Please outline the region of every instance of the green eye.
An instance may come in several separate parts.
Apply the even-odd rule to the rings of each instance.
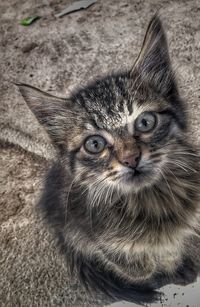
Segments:
[[[97,154],[101,152],[105,149],[106,145],[106,141],[102,136],[96,135],[94,135],[87,138],[84,144],[84,147],[86,151],[92,154]]]
[[[150,112],[144,112],[146,113],[142,113],[136,120],[135,125],[136,130],[142,132],[149,132],[154,129],[155,126],[157,121],[156,116],[154,113]]]

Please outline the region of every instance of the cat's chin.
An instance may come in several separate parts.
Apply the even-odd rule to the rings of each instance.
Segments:
[[[151,186],[153,181],[152,179],[154,174],[151,172],[146,173],[146,172],[138,170],[137,170],[126,173],[122,176],[120,181],[119,186],[120,190],[126,193],[136,193],[139,191],[140,191],[146,187],[150,187]]]

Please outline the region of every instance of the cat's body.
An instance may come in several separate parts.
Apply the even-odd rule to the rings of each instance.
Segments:
[[[193,220],[194,224],[189,219],[194,217],[189,214],[185,217],[185,223],[176,225],[176,219],[170,223],[158,222],[155,217],[148,219],[142,212],[138,213],[139,222],[130,211],[132,206],[135,205],[134,198],[129,204],[128,217],[123,209],[124,203],[122,200],[117,203],[115,208],[107,208],[106,212],[99,214],[98,208],[89,209],[82,204],[88,204],[88,200],[84,190],[78,187],[72,188],[72,180],[69,180],[70,176],[64,168],[62,162],[57,162],[51,170],[48,176],[46,186],[46,190],[40,203],[40,209],[42,207],[48,220],[53,227],[59,239],[59,244],[63,252],[67,258],[67,263],[72,272],[77,270],[81,277],[83,282],[88,283],[95,288],[99,288],[108,294],[114,297],[124,299],[136,299],[134,289],[142,292],[142,288],[145,293],[137,297],[139,301],[150,301],[153,296],[148,290],[159,287],[168,282],[176,282],[177,277],[179,281],[179,276],[178,269],[182,267],[184,271],[186,252],[184,248],[184,239],[191,236],[192,228],[186,226],[186,224],[195,225],[195,219]],[[184,278],[196,278],[195,267],[189,267],[190,272],[183,273],[182,277],[184,282]],[[150,191],[146,193],[143,205],[153,204],[153,199],[154,195]],[[68,199],[68,203],[62,202],[61,198]],[[168,202],[172,205],[172,200],[169,194]],[[163,190],[166,194],[166,186],[163,184]],[[173,185],[171,185],[172,193],[173,193]],[[141,220],[145,221],[141,226]],[[162,278],[159,277],[161,272]]]
[[[84,89],[79,90],[67,99],[56,98],[25,85],[20,85],[21,92],[41,124],[45,126],[55,144],[59,150],[58,160],[48,174],[43,195],[40,202],[40,207],[55,232],[62,250],[66,256],[69,267],[76,270],[84,282],[100,289],[111,296],[141,302],[153,299],[151,290],[177,277],[181,268],[187,260],[185,245],[186,240],[194,235],[199,223],[199,210],[200,170],[199,157],[195,149],[186,140],[187,119],[184,105],[177,90],[170,64],[165,36],[159,19],[155,16],[149,26],[141,52],[132,70],[111,75],[96,81]]]

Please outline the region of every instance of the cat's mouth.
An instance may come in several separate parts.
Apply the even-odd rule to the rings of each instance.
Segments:
[[[151,172],[144,169],[138,168],[137,168],[127,172],[120,176],[120,181],[123,185],[123,186],[127,185],[126,186],[131,188],[135,187],[135,188],[139,189],[147,185],[147,182],[149,182],[149,179],[152,174]]]
[[[144,173],[139,169],[135,169],[131,170],[127,172],[125,172],[118,177],[118,179],[124,183],[126,182],[129,183],[135,182],[139,180],[142,180],[143,176],[144,178]]]
[[[128,182],[130,182],[135,181],[140,179],[141,181],[141,178],[144,178],[144,172],[143,172],[139,169],[135,169],[131,171],[130,171],[123,175],[123,179],[124,179]]]

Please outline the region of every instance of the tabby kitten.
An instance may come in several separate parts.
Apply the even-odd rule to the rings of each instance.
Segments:
[[[170,62],[166,38],[161,22],[158,17],[154,16],[148,27],[141,52],[132,69],[107,76],[90,84],[86,88],[78,90],[67,98],[58,98],[27,85],[19,84],[20,90],[28,105],[38,120],[46,129],[59,152],[58,158],[48,174],[43,194],[39,205],[56,234],[62,251],[67,259],[67,264],[72,272],[77,272],[85,285],[102,291],[112,297],[130,300],[139,303],[155,300],[153,289],[182,274],[187,275],[190,270],[184,271],[184,263],[189,264],[184,246],[186,240],[195,233],[198,224],[199,214],[200,169],[199,158],[193,145],[189,143],[186,135],[187,129],[187,121],[185,107],[179,95]]]

